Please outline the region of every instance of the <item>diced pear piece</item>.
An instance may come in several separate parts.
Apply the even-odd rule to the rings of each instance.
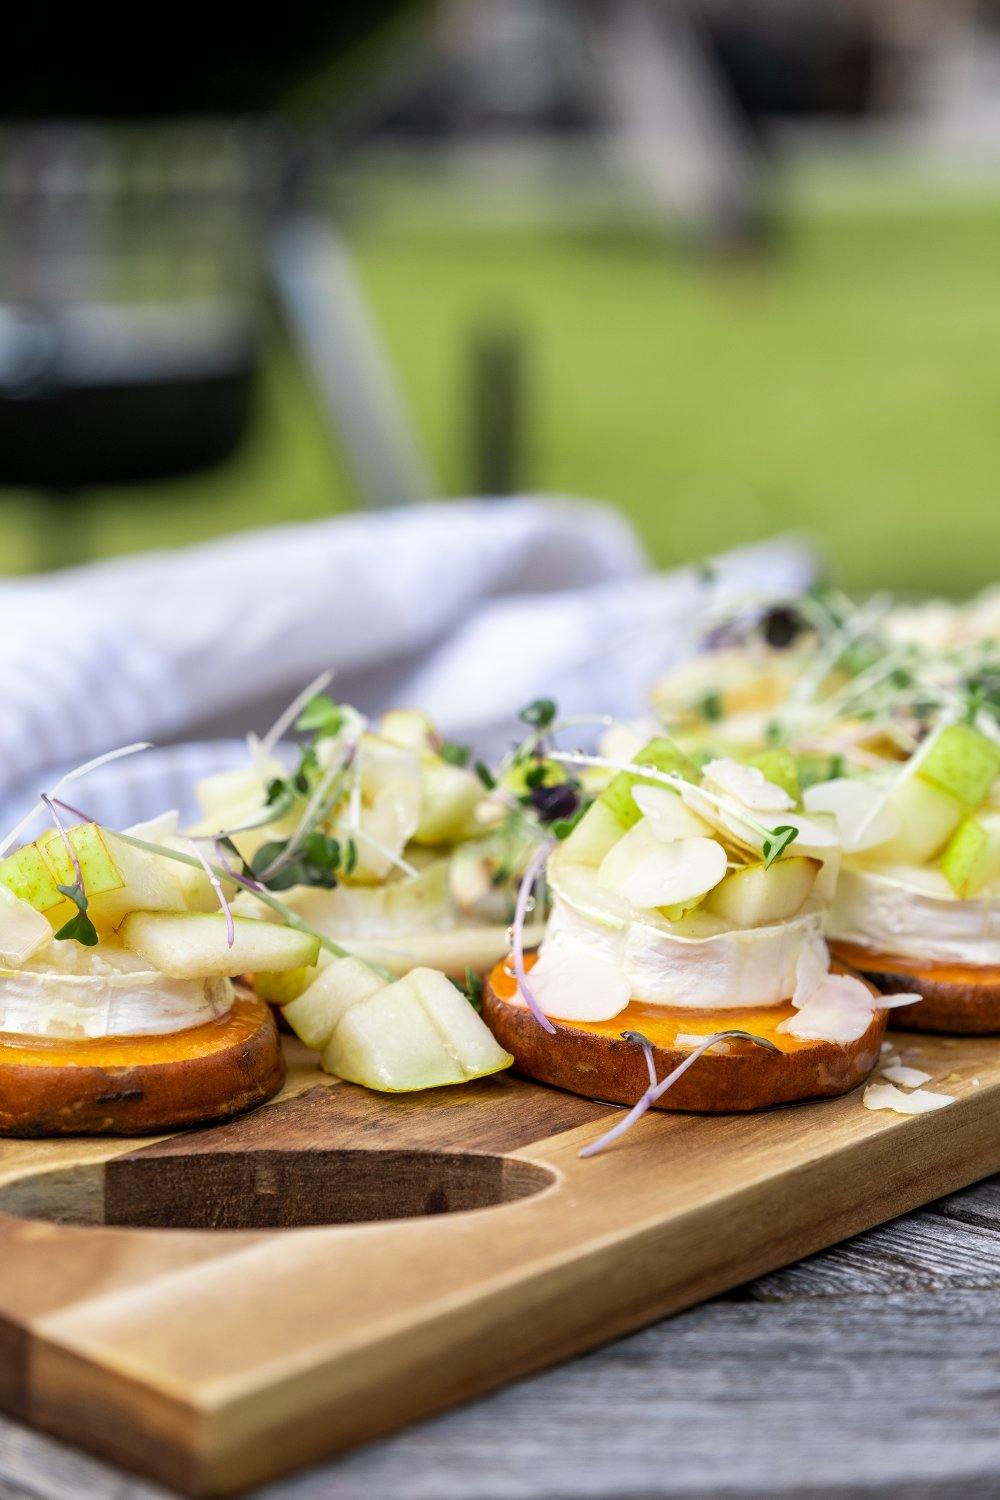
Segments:
[[[797,765],[795,759],[789,750],[783,747],[773,747],[744,758],[746,764],[761,771],[767,781],[785,791],[794,801],[799,802],[801,797],[801,790]]]
[[[571,862],[596,868],[625,831],[624,826],[606,803],[598,799],[593,803],[561,845],[567,859]]]
[[[947,726],[938,733],[927,752],[919,756],[915,773],[922,779],[954,797],[968,810],[974,810],[985,800],[1000,772],[1000,747],[971,725],[956,723]]]
[[[297,999],[316,978],[317,968],[310,966],[304,966],[283,971],[273,972],[266,971],[254,972],[251,977],[252,985],[258,997],[272,1005],[285,1006]]]
[[[961,823],[946,845],[941,857],[941,869],[956,895],[963,899],[973,899],[1000,876],[1000,814],[985,812],[977,816],[971,816]]]
[[[301,994],[283,1007],[282,1014],[292,1029],[306,1045],[321,1052],[329,1042],[338,1023],[350,1007],[384,987],[386,982],[369,967],[353,957],[339,957],[333,959]]]
[[[133,848],[111,832],[91,822],[67,828],[67,837],[79,861],[91,919],[103,929],[116,925],[128,911],[150,908],[166,911],[183,911],[184,898],[167,859]],[[77,907],[58,890],[58,885],[73,885],[76,875],[73,863],[59,830],[52,829],[38,840],[0,862],[0,883],[45,914],[56,931],[76,912]]]
[[[641,814],[632,796],[633,788],[643,780],[641,771],[632,772],[622,771],[615,775],[600,795],[599,800],[611,811],[626,830],[638,823]],[[670,740],[664,737],[655,737],[634,758],[636,766],[645,765],[662,772],[675,773],[689,779],[697,779],[697,769],[684,753]]]
[[[27,901],[13,894],[6,886],[0,885],[0,965],[11,968],[19,968],[53,940],[53,929],[46,916]]]
[[[213,912],[218,909],[218,896],[203,868],[174,860],[168,867],[182,894],[185,909],[193,911]],[[126,829],[126,833],[187,855],[192,853],[190,841],[179,834],[179,814],[177,810],[171,810],[151,819],[136,824]],[[233,883],[229,882],[227,887],[232,888]]]
[[[234,976],[259,970],[271,972],[315,965],[318,956],[319,939],[281,924],[234,917],[235,939],[231,948],[228,943],[227,923],[223,914],[136,911],[127,916],[120,929],[121,942],[162,973],[175,978]]]
[[[419,751],[434,750],[439,742],[438,733],[433,723],[427,715],[418,710],[394,709],[383,714],[379,726],[379,732],[386,739],[402,747]]]
[[[512,1061],[454,986],[435,971],[418,969],[351,1006],[341,1019],[323,1056],[323,1067],[340,1077],[382,1092],[411,1091],[465,1082],[509,1066]],[[457,1014],[457,1005],[465,1006],[466,1014]],[[450,993],[446,998],[440,986],[448,986]]]
[[[963,804],[949,792],[914,774],[908,774],[899,779],[889,794],[889,802],[898,815],[900,822],[899,832],[872,851],[880,861],[899,863],[923,864],[938,854],[966,814]]]
[[[425,761],[423,768],[423,791],[419,821],[413,835],[413,842],[424,845],[454,844],[478,831],[474,818],[475,811],[484,794],[482,785],[476,775],[466,769],[438,759]]]
[[[761,862],[730,872],[705,900],[705,909],[742,929],[777,924],[793,916],[801,908],[814,886],[819,868],[819,860],[797,856],[776,860],[768,868]]]

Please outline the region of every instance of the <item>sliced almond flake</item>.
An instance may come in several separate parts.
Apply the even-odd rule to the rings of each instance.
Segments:
[[[881,1076],[892,1083],[911,1088],[915,1088],[930,1081],[932,1075],[919,1069],[906,1066],[895,1062],[881,1068]]]
[[[888,1041],[883,1041],[881,1045],[880,1051],[883,1056],[894,1052],[893,1044]]]
[[[863,1097],[863,1106],[870,1110],[887,1110],[906,1115],[927,1112],[942,1108],[955,1102],[950,1096],[919,1088],[908,1095],[890,1083],[867,1085]]]

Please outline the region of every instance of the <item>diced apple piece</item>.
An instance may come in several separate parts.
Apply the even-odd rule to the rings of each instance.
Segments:
[[[471,1029],[465,1016],[458,1022],[446,1013],[450,1003],[434,993],[428,999],[431,971],[417,969],[403,979],[386,986],[350,1007],[341,1019],[323,1056],[323,1067],[341,1078],[384,1092],[411,1091],[465,1082],[511,1065],[512,1058],[500,1048],[475,1012],[455,989],[455,999],[465,1006],[474,1024]]]
[[[644,781],[640,771],[632,772],[623,771],[615,775],[600,795],[599,800],[611,811],[626,830],[634,826],[641,815],[632,795],[634,787]],[[634,757],[636,766],[645,765],[662,772],[675,773],[686,778],[697,779],[697,768],[672,741],[664,737],[655,737]]]
[[[941,869],[953,890],[961,899],[973,899],[1000,876],[1000,814],[986,812],[978,816],[967,818],[952,835],[941,856]]]
[[[152,908],[167,911],[183,911],[184,898],[166,859],[134,848],[109,831],[89,822],[68,828],[67,837],[78,859],[89,904],[89,916],[102,929],[116,925],[129,910]],[[52,830],[0,863],[0,883],[45,914],[54,930],[62,926],[76,912],[76,906],[57,889],[58,885],[72,885],[76,878],[74,866],[59,830]]]
[[[256,994],[271,1005],[284,1006],[297,999],[316,978],[317,969],[310,965],[277,972],[261,971],[252,973],[251,981]]]
[[[46,916],[27,901],[13,894],[6,886],[0,885],[0,965],[11,968],[19,968],[53,940],[53,929]]]
[[[39,850],[37,844],[33,843],[23,847],[0,861],[0,883],[15,896],[31,905],[37,912],[46,913],[65,903],[65,898],[58,890],[55,876]]]
[[[497,1042],[480,1016],[462,992],[443,973],[428,967],[416,967],[408,976],[426,1013],[437,1027],[446,1046],[457,1058],[467,1078],[484,1076],[510,1066],[512,1058]]]
[[[1000,772],[1000,747],[972,726],[958,723],[947,726],[937,735],[929,749],[917,759],[916,773],[920,778],[956,798],[966,809],[973,810],[983,802]]]
[[[880,861],[917,864],[925,863],[940,852],[965,815],[964,805],[948,792],[914,774],[908,774],[899,779],[889,794],[889,802],[900,818],[899,832],[878,846],[874,852]]]
[[[175,978],[234,976],[257,970],[271,972],[315,965],[319,950],[319,939],[281,924],[234,917],[235,941],[230,948],[224,914],[136,911],[127,916],[120,929],[121,942],[162,973]]]
[[[731,872],[706,898],[705,909],[740,929],[777,924],[793,916],[801,908],[814,886],[819,868],[819,860],[795,856],[777,860],[766,868],[761,861]]]
[[[795,759],[789,750],[783,747],[774,747],[746,757],[745,762],[748,766],[760,770],[768,782],[781,788],[796,802],[800,802],[801,792],[798,770]]]
[[[386,982],[359,960],[351,957],[341,957],[333,959],[301,994],[283,1007],[282,1014],[292,1029],[308,1047],[321,1051],[328,1044],[338,1023],[350,1007],[384,987]]]
[[[605,802],[596,799],[561,845],[568,861],[594,868],[598,867],[605,856],[624,834],[625,828]]]
[[[219,908],[218,896],[203,868],[178,861],[170,862],[170,871],[181,892],[185,910],[213,912]],[[179,812],[171,809],[155,818],[138,823],[124,830],[128,834],[190,856],[192,851],[190,841],[179,834]],[[228,888],[232,889],[233,883],[228,882]],[[150,901],[142,905],[154,905]]]
[[[466,769],[435,758],[425,762],[423,768],[423,791],[419,821],[412,836],[415,844],[434,845],[455,843],[478,831],[474,819],[475,810],[484,795],[483,788],[477,776]]]

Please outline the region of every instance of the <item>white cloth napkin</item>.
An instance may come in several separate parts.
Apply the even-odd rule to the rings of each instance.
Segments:
[[[285,702],[324,667],[334,669],[333,694],[370,712],[393,704],[424,707],[452,736],[474,740],[480,753],[492,754],[516,736],[516,712],[539,694],[557,698],[563,711],[638,714],[655,672],[691,649],[706,609],[751,593],[795,594],[812,580],[815,562],[805,545],[783,539],[724,556],[707,578],[695,567],[655,576],[628,522],[610,508],[575,501],[524,499],[444,503],[247,533],[187,549],[121,559],[0,585],[0,820],[6,828],[65,767],[134,740],[178,741],[99,771],[74,787],[72,801],[118,827],[171,806],[191,810],[190,785],[200,774],[245,761],[242,732],[266,728]]]

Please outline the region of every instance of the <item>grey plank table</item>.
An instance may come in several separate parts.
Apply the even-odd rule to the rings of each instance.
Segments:
[[[369,1447],[256,1492],[253,1500],[627,1500],[682,1497],[1000,1496],[1000,1176],[570,1363]],[[42,1497],[46,1500],[160,1500],[167,1493],[7,1420],[0,1420],[0,1498]]]

